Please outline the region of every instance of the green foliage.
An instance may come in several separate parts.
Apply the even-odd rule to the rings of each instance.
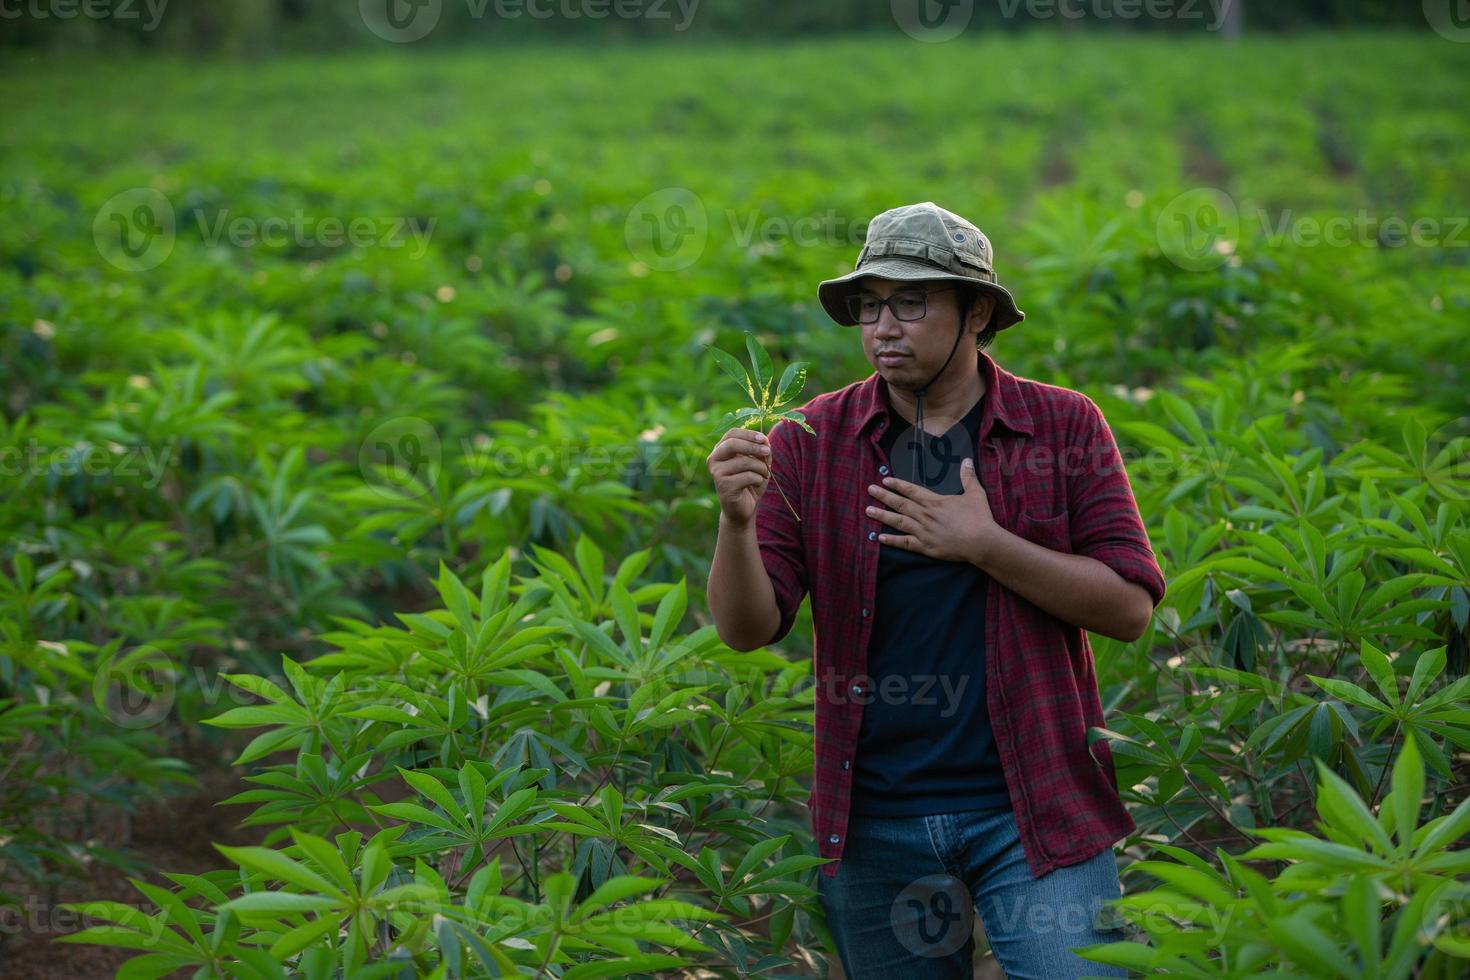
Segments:
[[[719,936],[726,950],[766,942],[774,954],[813,913],[816,891],[799,879],[827,860],[804,853],[792,831],[770,837],[767,826],[797,825],[766,816],[773,803],[794,804],[811,761],[810,728],[799,721],[811,702],[786,693],[811,667],[787,664],[769,653],[734,655],[716,640],[712,625],[681,634],[685,584],[625,587],[648,553],[632,555],[609,581],[602,552],[584,536],[574,548],[581,573],[550,551],[542,574],[512,583],[508,554],[486,569],[475,592],[443,564],[437,582],[444,607],[399,617],[403,624],[332,633],[333,652],[299,665],[283,657],[289,691],[253,674],[224,675],[262,702],[205,719],[216,726],[264,729],[240,755],[246,762],[294,748],[296,763],[268,767],[253,779],[264,786],[225,802],[259,806],[248,822],[278,825],[265,840],[288,848],[217,846],[242,874],[170,878],[185,887],[176,892],[133,881],[160,914],[103,902],[74,907],[114,923],[65,938],[152,951],[129,964],[129,975],[155,976],[187,964],[230,978],[281,963],[308,975],[385,963],[474,977],[556,966],[563,976],[618,976],[695,962],[643,946],[712,953],[696,934]],[[766,941],[741,923],[754,917],[778,919],[782,932]],[[502,879],[502,857],[521,854],[517,841],[532,855],[512,881]],[[355,831],[323,836],[352,820],[377,826],[370,839]],[[388,782],[408,790],[384,801]],[[718,842],[735,844],[739,853],[723,856]],[[652,891],[652,899],[609,907]],[[694,935],[674,922],[699,922]]]
[[[1470,954],[1470,891],[1470,851],[1455,849],[1470,833],[1470,799],[1420,825],[1425,772],[1414,741],[1406,741],[1393,766],[1392,788],[1375,813],[1353,787],[1318,758],[1317,808],[1323,837],[1292,828],[1258,828],[1251,833],[1267,841],[1235,856],[1217,847],[1218,868],[1185,848],[1161,845],[1157,849],[1175,860],[1144,860],[1129,866],[1130,873],[1150,875],[1164,885],[1120,898],[1111,904],[1146,931],[1151,944],[1113,943],[1079,949],[1086,958],[1151,973],[1198,977],[1340,977],[1346,980],[1459,977]],[[1259,866],[1276,861],[1274,877]]]
[[[1108,723],[1088,736],[1139,826],[1122,844],[1135,913],[1135,966],[1178,975],[1455,975],[1464,971],[1464,774],[1470,761],[1470,407],[1464,355],[1468,250],[1365,240],[1314,246],[1273,229],[1356,214],[1452,221],[1468,212],[1463,49],[1436,37],[1310,37],[1270,44],[978,35],[946,45],[830,42],[813,48],[498,50],[495,111],[484,110],[481,55],[281,60],[234,70],[153,58],[133,64],[31,64],[14,79],[0,155],[0,479],[0,904],[21,906],[108,865],[132,875],[146,909],[86,902],[107,924],[72,938],[139,951],[123,977],[187,970],[218,977],[606,975],[701,968],[726,977],[816,972],[832,950],[811,888],[818,860],[802,805],[812,763],[810,621],[800,618],[781,651],[730,652],[704,612],[715,502],[702,459],[728,425],[801,424],[801,386],[832,392],[870,370],[854,336],[824,320],[814,284],[850,268],[866,219],[902,200],[936,200],[981,222],[1028,317],[990,352],[1016,373],[1083,391],[1101,406],[1117,436],[1170,590],[1138,642],[1090,638]],[[221,851],[218,870],[160,878],[135,849],[133,814],[196,786],[195,769],[237,763],[249,787],[223,802],[257,841]],[[94,236],[109,199],[132,188],[162,193],[176,214],[171,255],[154,270],[119,268]],[[344,243],[210,240],[220,220],[286,218],[395,218],[428,234],[421,250]],[[626,229],[643,198],[688,189],[708,219],[697,261],[673,274],[654,269]],[[1170,204],[1184,191],[1225,193],[1240,217],[1206,270],[1181,266]],[[934,90],[961,63],[986,65],[983,126],[954,126],[975,109],[972,89]],[[832,65],[862,63],[862,78],[833,95]],[[718,419],[728,376],[751,405]],[[925,155],[866,152],[898,140]],[[831,218],[817,242],[792,231]]]

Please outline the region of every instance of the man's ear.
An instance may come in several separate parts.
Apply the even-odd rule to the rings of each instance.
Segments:
[[[983,332],[989,322],[996,303],[995,296],[987,292],[979,292],[976,297],[968,313],[966,327],[977,334]]]

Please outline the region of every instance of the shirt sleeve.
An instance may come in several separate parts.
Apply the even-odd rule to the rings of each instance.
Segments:
[[[802,431],[794,423],[781,421],[768,434],[772,451],[771,478],[758,502],[755,517],[756,535],[761,559],[772,584],[780,616],[779,628],[766,645],[778,643],[791,629],[802,601],[808,590],[808,575],[801,526],[792,512],[803,514],[801,455],[796,433]]]
[[[1090,399],[1079,450],[1071,453],[1067,474],[1071,541],[1074,553],[1086,555],[1106,564],[1122,577],[1145,588],[1157,606],[1165,594],[1166,584],[1141,518],[1123,461],[1112,433],[1100,409]]]

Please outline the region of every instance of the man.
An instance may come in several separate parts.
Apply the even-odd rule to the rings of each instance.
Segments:
[[[1008,978],[1127,974],[1077,956],[1072,948],[1123,938],[1102,904],[1121,893],[1112,844],[1136,828],[1120,800],[1107,741],[1087,745],[1087,729],[1104,723],[1086,630],[1132,642],[1145,631],[1166,588],[1110,431],[1097,406],[1081,393],[1019,377],[999,367],[982,349],[1025,316],[995,275],[989,240],[966,219],[928,202],[892,209],[874,218],[853,273],[819,284],[818,297],[834,322],[860,328],[863,351],[877,372],[803,406],[815,435],[781,423],[767,437],[744,428],[729,431],[707,458],[722,510],[707,596],[721,639],[737,650],[777,643],[790,631],[802,598],[810,590],[815,642],[815,763],[809,806],[819,854],[833,859],[817,875],[822,906],[848,977],[970,977],[975,910]],[[773,469],[787,500],[764,492]]]

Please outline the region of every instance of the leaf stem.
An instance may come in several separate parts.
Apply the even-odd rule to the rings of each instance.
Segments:
[[[772,472],[772,480],[787,506],[797,521],[801,523],[801,517],[794,510],[775,476],[774,472]]]
[[[801,520],[800,515],[795,511],[780,485],[779,481],[774,472],[774,467],[772,464],[771,471],[771,479],[796,521],[800,524]],[[766,434],[763,419],[759,426],[759,430],[763,435]]]
[[[1371,798],[1368,802],[1370,811],[1379,804],[1380,796],[1385,778],[1392,767],[1394,749],[1397,747],[1399,737],[1402,731],[1402,721],[1396,725],[1376,784]],[[1413,827],[1407,832],[1412,834]]]

